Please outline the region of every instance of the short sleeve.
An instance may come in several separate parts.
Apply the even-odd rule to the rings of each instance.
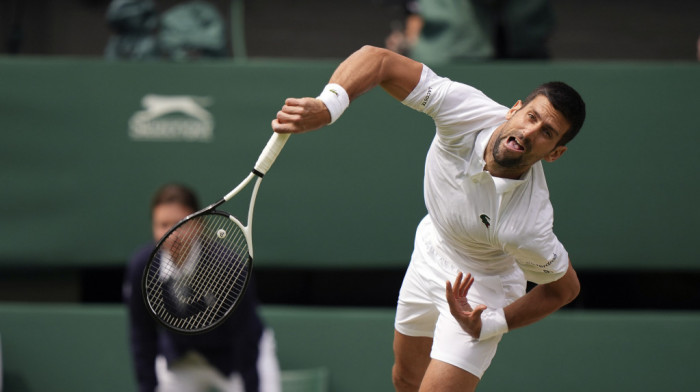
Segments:
[[[519,248],[514,255],[520,268],[528,281],[540,284],[550,283],[559,279],[568,271],[569,259],[568,253],[562,244],[555,237],[551,247],[549,247],[545,256],[542,251],[537,252],[523,248]]]
[[[534,203],[529,205],[524,215],[521,215],[521,221],[518,231],[518,236],[506,246],[506,251],[513,256],[529,281],[539,284],[547,283],[557,280],[566,273],[569,263],[568,253],[553,231],[553,225],[554,221],[553,210],[548,198],[540,197],[531,197],[535,199],[540,199],[539,203]]]
[[[452,140],[458,140],[467,133],[472,132],[499,125],[505,121],[505,116],[508,109],[489,98],[481,91],[471,86],[438,76],[428,67],[424,65],[419,83],[402,103],[407,106],[431,116],[434,120],[437,128],[438,135],[444,142],[448,143]]]

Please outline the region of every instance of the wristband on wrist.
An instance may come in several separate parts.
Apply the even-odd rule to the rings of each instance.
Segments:
[[[482,326],[479,338],[480,341],[504,334],[508,332],[508,328],[503,309],[494,309],[496,310],[487,309],[481,314]]]
[[[321,94],[316,98],[324,102],[331,116],[331,120],[329,125],[335,122],[347,108],[350,103],[349,97],[345,89],[341,86],[335,83],[331,83],[326,85]]]

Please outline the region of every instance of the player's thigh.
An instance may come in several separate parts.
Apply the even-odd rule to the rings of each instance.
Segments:
[[[497,336],[489,339],[479,340],[473,338],[461,328],[459,324],[451,314],[441,314],[437,324],[430,357],[463,370],[479,378],[481,378],[491,363],[496,353],[501,337]]]
[[[455,366],[439,360],[433,359],[430,363],[423,378],[419,392],[470,392],[475,390],[480,378],[471,373]]]
[[[430,355],[433,339],[429,337],[418,337],[405,335],[395,330],[393,344],[395,361],[394,366],[394,373],[402,377],[412,379],[417,379],[419,383],[430,362]]]

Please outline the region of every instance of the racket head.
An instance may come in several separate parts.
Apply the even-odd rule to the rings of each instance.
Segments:
[[[234,217],[225,212],[211,209],[196,213],[182,220],[165,234],[155,248],[143,273],[142,290],[145,303],[148,310],[165,327],[174,331],[187,334],[203,333],[221,324],[235,309],[246,290],[252,267],[252,257],[250,253],[250,238],[248,230]]]

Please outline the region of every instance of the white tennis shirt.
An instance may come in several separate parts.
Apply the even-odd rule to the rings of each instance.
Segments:
[[[421,224],[417,232],[441,258],[454,263],[461,271],[492,275],[510,274],[518,265],[528,280],[540,284],[558,280],[568,269],[568,253],[553,232],[553,211],[541,161],[537,163],[518,181],[496,177],[485,171],[484,150],[496,127],[506,121],[505,116],[508,108],[497,103],[473,87],[438,76],[425,65],[418,85],[403,102],[407,106],[431,116],[436,123],[436,135],[427,154],[424,184],[424,196],[428,214],[424,220],[430,220],[433,224]]]

